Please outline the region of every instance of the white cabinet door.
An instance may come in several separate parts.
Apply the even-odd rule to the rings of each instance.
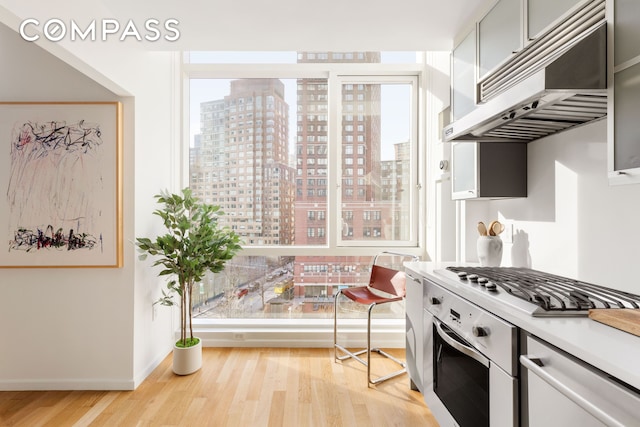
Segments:
[[[640,44],[636,43],[640,36],[640,28],[637,24],[637,18],[640,14],[640,3],[636,0],[616,0],[608,4],[607,14],[609,27],[613,29],[613,40],[609,39],[609,52],[613,51],[613,66],[609,66],[610,78],[609,96],[610,100],[609,109],[607,118],[609,127],[608,134],[608,169],[609,183],[612,185],[640,183],[640,122],[637,115],[640,110]]]
[[[574,6],[585,0],[527,0],[527,38],[530,42],[538,36],[551,25],[557,21],[564,15]]]
[[[514,53],[518,51],[522,48],[522,42],[523,34],[521,22],[521,1],[515,0],[500,0],[487,14],[478,24],[479,56],[478,66],[480,79],[488,72],[494,69],[506,60]]]
[[[478,143],[468,142],[452,143],[452,199],[464,199],[477,197],[478,193],[478,166],[477,151]]]
[[[640,1],[636,0],[615,0],[614,13],[615,17],[614,44],[614,64],[617,66],[637,57],[640,56],[640,43],[637,41],[640,40],[640,25],[638,25],[638,17],[640,17]]]
[[[638,120],[638,113],[640,110],[640,64],[637,64],[615,74],[614,97],[614,106],[615,112],[614,116],[615,138],[614,163],[614,170],[618,171],[636,168],[640,168],[640,120]]]
[[[475,109],[476,104],[475,93],[476,45],[476,31],[472,30],[465,38],[454,50],[452,56],[452,117],[454,121],[462,117]]]

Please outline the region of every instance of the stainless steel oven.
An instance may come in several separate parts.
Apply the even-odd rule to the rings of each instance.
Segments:
[[[505,309],[547,319],[547,324],[562,324],[565,317],[586,317],[590,309],[624,308],[640,309],[640,296],[590,283],[529,269],[508,267],[451,267],[423,276],[424,336],[424,397],[442,427],[460,426],[523,427],[581,425],[640,426],[640,394],[638,390],[608,376],[557,349],[530,335],[527,331],[496,316]]]
[[[424,396],[427,404],[442,427],[513,427],[518,425],[517,328],[477,306],[446,290],[428,279],[424,279],[424,332],[425,336],[424,359]]]

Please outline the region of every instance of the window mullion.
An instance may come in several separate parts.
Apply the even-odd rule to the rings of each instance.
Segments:
[[[327,234],[329,248],[334,248],[340,244],[342,240],[341,236],[342,222],[340,211],[342,200],[341,190],[342,186],[340,179],[342,173],[341,168],[341,113],[340,109],[341,89],[341,78],[334,72],[330,72],[328,81],[329,91],[329,127],[328,132],[330,136],[328,144],[328,181],[327,204],[327,220],[329,231]]]

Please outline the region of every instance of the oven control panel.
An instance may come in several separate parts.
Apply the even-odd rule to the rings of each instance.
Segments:
[[[517,328],[511,324],[429,280],[424,279],[424,297],[423,301],[424,309],[467,341],[510,374],[516,373],[517,363],[514,350],[517,345]]]

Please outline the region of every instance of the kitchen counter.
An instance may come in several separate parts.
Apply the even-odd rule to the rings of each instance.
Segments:
[[[455,264],[452,263],[442,264],[428,262],[411,262],[404,265],[407,270],[417,275],[430,278],[445,288],[482,307],[486,310],[599,369],[623,382],[640,390],[640,337],[627,333],[585,317],[533,317],[516,309],[498,303],[494,303],[485,295],[479,295],[469,289],[469,285],[440,280],[436,271]]]

